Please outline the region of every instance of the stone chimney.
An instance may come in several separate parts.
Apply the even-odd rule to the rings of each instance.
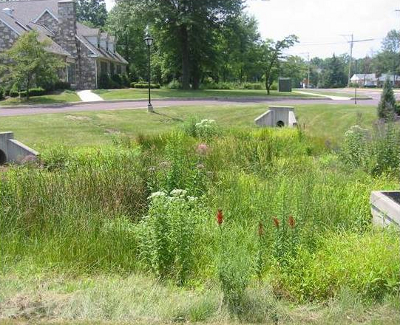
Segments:
[[[67,51],[75,58],[79,57],[78,56],[78,51],[77,40],[75,36],[77,31],[76,16],[76,5],[75,0],[62,0],[58,2],[58,9],[59,29],[57,37],[57,43],[63,47]]]

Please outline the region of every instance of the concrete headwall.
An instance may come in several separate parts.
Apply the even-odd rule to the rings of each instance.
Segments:
[[[11,163],[21,163],[27,160],[33,160],[38,157],[39,153],[20,142],[14,139],[14,136],[12,132],[4,132],[0,134],[0,164]]]
[[[259,126],[276,127],[283,127],[281,126],[290,127],[294,127],[297,125],[297,121],[295,115],[293,107],[281,106],[271,106],[268,111],[255,119],[255,123]]]

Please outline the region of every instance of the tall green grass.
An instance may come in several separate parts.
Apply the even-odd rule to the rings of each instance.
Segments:
[[[256,283],[273,285],[273,295],[298,300],[326,300],[337,295],[345,287],[368,299],[376,300],[399,293],[399,252],[390,248],[399,245],[398,235],[388,232],[381,236],[371,228],[369,197],[371,190],[398,188],[396,177],[388,174],[374,176],[358,168],[348,168],[335,153],[329,152],[321,140],[310,138],[300,129],[241,131],[222,130],[214,126],[212,132],[194,132],[191,127],[157,136],[140,136],[135,139],[114,139],[115,147],[71,151],[62,147],[46,151],[38,165],[10,167],[1,174],[0,193],[2,206],[0,220],[2,271],[7,272],[28,264],[34,269],[47,269],[77,273],[116,272],[123,274],[133,272],[149,272],[164,280],[172,279],[181,286],[193,286],[210,281],[219,284],[232,313],[241,319],[248,316],[248,287],[254,287]],[[363,247],[362,267],[352,258],[351,251],[359,246]],[[181,199],[171,204],[176,189],[185,190],[189,199]],[[378,267],[376,253],[385,248],[384,268]],[[216,209],[223,209],[224,223],[219,227],[215,220]],[[167,196],[156,204],[149,197],[159,190]],[[260,222],[263,226],[263,244],[260,246],[259,229]],[[295,226],[287,224],[290,215],[295,221]]]

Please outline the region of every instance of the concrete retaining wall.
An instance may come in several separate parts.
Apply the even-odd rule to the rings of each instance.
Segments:
[[[0,164],[9,163],[22,163],[26,161],[34,160],[38,157],[39,153],[20,142],[14,139],[14,136],[12,132],[4,132],[0,134]]]

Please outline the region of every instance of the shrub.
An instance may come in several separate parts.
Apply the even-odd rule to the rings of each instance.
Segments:
[[[45,95],[46,91],[43,88],[39,87],[37,88],[33,88],[29,89],[29,95],[33,97],[36,96],[40,96]]]
[[[352,233],[334,234],[334,233],[322,235],[317,251],[313,253],[306,249],[300,250],[298,258],[293,262],[291,269],[279,275],[280,283],[300,300],[312,300],[321,301],[337,295],[341,288],[348,288],[358,293],[365,299],[371,300],[382,299],[387,294],[394,294],[398,293],[400,282],[399,239],[394,233],[378,231],[372,231],[362,234]]]
[[[242,85],[243,89],[245,89],[260,90],[264,89],[264,86],[260,83],[245,83]]]
[[[122,86],[122,80],[121,75],[117,74],[113,74],[111,77],[111,79],[113,82],[113,87],[117,88],[121,88]]]
[[[371,136],[368,130],[357,125],[350,128],[345,134],[344,143],[341,152],[341,156],[344,162],[349,165],[353,167],[369,168],[370,161],[371,155]]]
[[[146,89],[147,89],[149,85],[147,84],[149,83],[133,83],[135,82],[131,83],[131,88]],[[160,84],[155,84],[151,83],[150,86],[151,89],[159,89],[161,88]]]
[[[0,88],[0,100],[3,100],[5,97],[4,90],[1,86]]]
[[[122,77],[122,85],[125,87],[129,88],[130,86],[130,79],[127,73],[123,74],[122,73],[121,79]]]
[[[217,83],[211,79],[202,83],[201,88],[202,89],[209,89],[222,90],[226,90],[233,89],[234,87],[234,85],[226,82],[221,82]]]
[[[145,265],[157,275],[163,278],[171,277],[177,280],[179,284],[184,284],[195,267],[195,258],[194,253],[198,239],[199,234],[197,226],[202,218],[201,212],[198,207],[197,198],[187,196],[185,190],[172,190],[169,195],[164,192],[158,192],[154,193],[149,197],[150,203],[148,215],[141,222],[139,226],[139,239],[140,255]]]
[[[208,119],[204,119],[199,122],[195,124],[196,134],[197,137],[202,138],[206,138],[204,139],[210,138],[219,134],[218,126],[217,125],[215,121],[215,120]]]
[[[377,109],[378,111],[378,117],[381,118],[385,119],[392,118],[395,112],[396,106],[396,101],[392,87],[390,81],[387,79],[385,82],[381,96],[381,99]]]
[[[98,85],[99,88],[102,89],[112,89],[113,87],[113,83],[111,79],[108,74],[104,73],[102,73],[99,78]]]
[[[58,81],[56,82],[55,82],[54,86],[54,90],[70,90],[71,88],[71,84],[67,82],[62,81]]]
[[[19,91],[18,86],[15,82],[11,88],[9,94],[10,97],[18,97],[19,95]]]
[[[182,88],[182,84],[176,79],[174,79],[165,87],[168,89],[180,89]]]

